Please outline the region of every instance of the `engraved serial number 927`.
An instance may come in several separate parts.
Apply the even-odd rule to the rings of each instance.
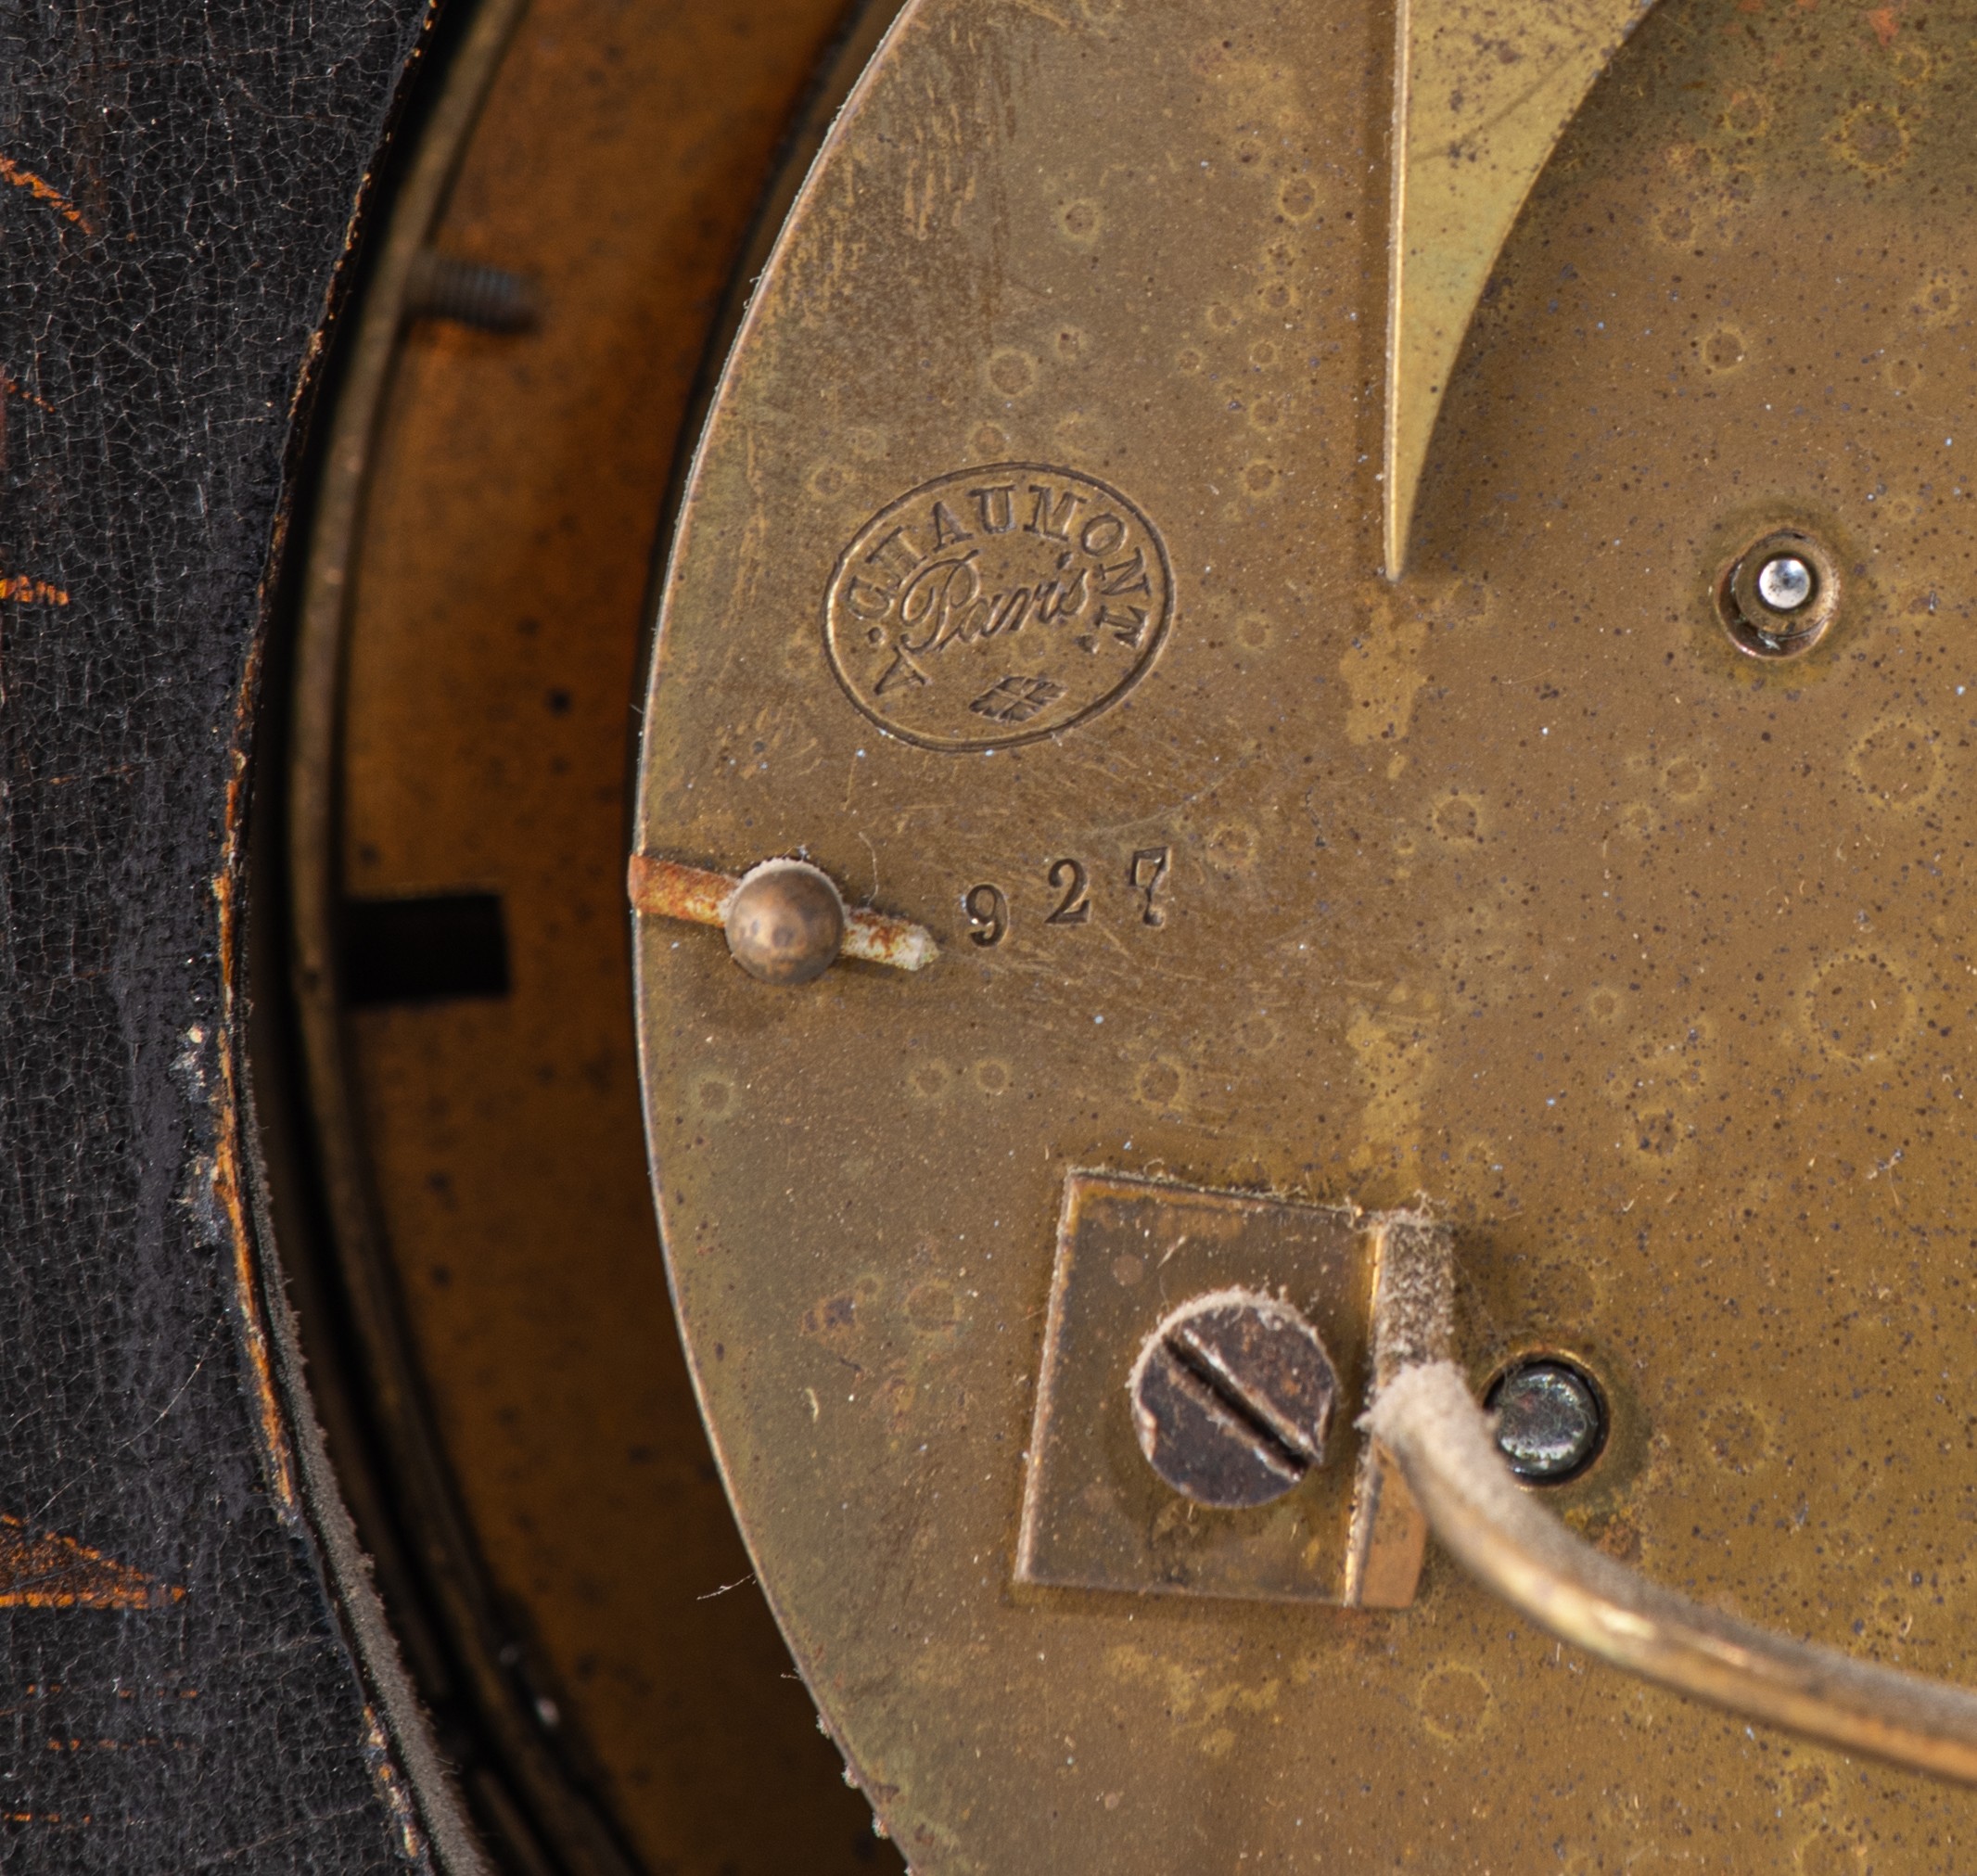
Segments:
[[[1053,904],[1042,922],[1046,926],[1074,926],[1091,923],[1092,909],[1090,871],[1083,860],[1067,856],[1050,861],[1044,874]],[[1170,848],[1160,846],[1135,849],[1124,871],[1124,884],[1134,897],[1138,924],[1157,928],[1165,923],[1165,909],[1157,896],[1169,868]],[[1013,917],[1011,898],[1001,886],[984,881],[969,887],[963,896],[963,906],[970,924],[971,942],[985,948],[1000,944],[1010,929]]]

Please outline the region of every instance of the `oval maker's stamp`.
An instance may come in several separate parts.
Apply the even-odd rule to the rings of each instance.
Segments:
[[[826,595],[824,627],[832,667],[854,703],[890,734],[926,748],[954,752],[1004,747],[1067,729],[1117,702],[1148,669],[1167,632],[1173,607],[1173,578],[1165,544],[1145,515],[1119,491],[1090,476],[1046,465],[1004,464],[939,476],[888,504],[862,527],[836,563]]]

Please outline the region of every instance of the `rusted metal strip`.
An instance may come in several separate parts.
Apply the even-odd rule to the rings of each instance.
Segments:
[[[739,878],[717,872],[689,866],[648,855],[633,855],[628,866],[628,889],[632,908],[640,913],[677,918],[706,925],[721,926],[729,902],[739,885]]]
[[[906,920],[862,909],[848,909],[843,954],[867,962],[915,972],[932,963],[938,954],[938,946],[925,928]]]

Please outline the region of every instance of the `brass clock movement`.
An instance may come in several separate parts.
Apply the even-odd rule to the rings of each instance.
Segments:
[[[297,1281],[334,1449],[483,1832],[519,1870],[1032,1871],[1954,1870],[1977,1829],[1977,1560],[1971,1506],[1971,737],[1976,12],[1806,0],[1338,1],[911,0],[843,20],[817,0],[636,16],[580,0],[484,1],[436,93],[372,262],[317,487],[294,670],[286,857],[298,1104],[290,1152],[321,1228]]]

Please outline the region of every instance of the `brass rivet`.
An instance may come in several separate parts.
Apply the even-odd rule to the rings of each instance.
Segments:
[[[766,861],[746,874],[724,911],[723,925],[731,954],[746,974],[768,985],[797,985],[816,979],[838,958],[846,929],[846,912],[835,886],[822,871],[802,861],[784,859]]]

